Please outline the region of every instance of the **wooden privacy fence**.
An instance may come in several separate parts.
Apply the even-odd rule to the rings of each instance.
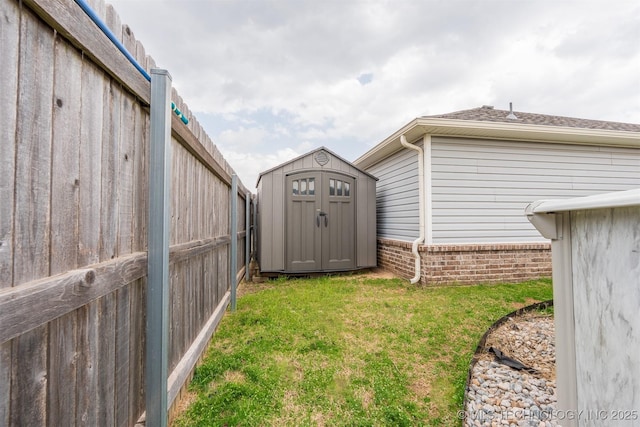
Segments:
[[[134,425],[145,411],[145,362],[147,295],[147,233],[149,209],[150,83],[114,45],[73,0],[0,0],[0,102],[3,107],[0,135],[0,426]],[[168,404],[174,403],[231,299],[231,288],[244,275],[248,249],[247,217],[251,212],[251,195],[240,182],[235,195],[231,190],[233,171],[195,119],[187,126],[171,113],[171,153],[169,271]],[[97,0],[90,5],[147,72],[155,65],[127,26],[122,27],[113,8]],[[174,90],[170,97],[188,118],[191,113]],[[237,268],[232,272],[231,240],[237,241]],[[231,218],[231,199],[237,200],[237,217]],[[238,224],[234,237],[232,223]]]

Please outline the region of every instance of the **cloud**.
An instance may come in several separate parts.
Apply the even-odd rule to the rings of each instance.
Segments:
[[[168,68],[178,91],[234,168],[256,170],[288,153],[300,154],[322,144],[351,161],[417,116],[443,113],[490,104],[506,109],[511,100],[520,111],[622,121],[640,122],[640,9],[635,0],[611,0],[514,2],[501,0],[471,1],[358,0],[348,1],[270,0],[258,1],[153,1],[113,0],[118,11],[160,66]]]
[[[263,172],[295,158],[305,152],[299,152],[291,148],[278,149],[268,154],[264,155],[246,151],[239,151],[233,147],[221,146],[221,151],[226,160],[231,164],[245,186],[252,192],[255,188],[259,172]]]

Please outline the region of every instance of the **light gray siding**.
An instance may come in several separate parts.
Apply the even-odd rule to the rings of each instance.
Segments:
[[[432,138],[432,197],[433,243],[488,243],[545,241],[526,219],[523,213],[527,204],[535,200],[576,197],[640,187],[640,149],[500,141],[438,138]]]
[[[418,153],[409,149],[403,149],[366,170],[378,178],[376,189],[377,237],[405,241],[414,241],[419,235],[418,174]]]

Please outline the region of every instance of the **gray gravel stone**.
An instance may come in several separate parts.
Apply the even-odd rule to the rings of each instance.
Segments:
[[[542,378],[540,371],[532,373],[516,370],[490,360],[479,360],[473,369],[465,403],[465,426],[505,425],[510,426],[558,427],[558,420],[548,417],[555,412],[557,399],[556,394],[555,375],[551,378]],[[538,369],[536,362],[540,360],[555,360],[553,317],[537,317],[532,319],[516,319],[505,326],[509,328],[506,335],[515,348],[523,348],[522,354],[527,354],[527,360],[520,360],[526,365]]]

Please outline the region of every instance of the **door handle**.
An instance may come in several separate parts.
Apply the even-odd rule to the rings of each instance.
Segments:
[[[325,212],[319,210],[317,211],[318,213],[316,219],[316,220],[317,227],[320,227],[320,217],[324,217],[325,228],[328,224],[328,214]]]

